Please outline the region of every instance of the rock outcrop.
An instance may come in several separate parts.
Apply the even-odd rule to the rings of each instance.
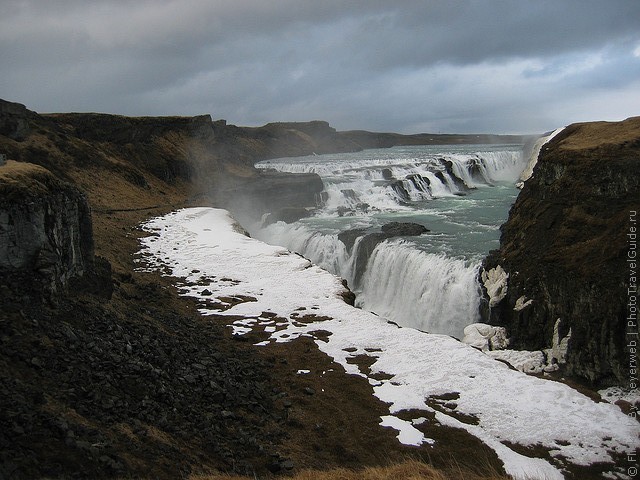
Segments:
[[[391,238],[407,236],[417,236],[431,231],[424,226],[416,223],[408,222],[391,222],[381,226],[380,231],[369,232],[365,229],[355,229],[344,231],[338,234],[338,238],[345,246],[350,255],[355,255],[354,271],[355,269],[354,279],[355,283],[354,287],[358,286],[365,272],[368,261],[376,247],[382,242]],[[354,252],[354,250],[357,241],[357,248]]]
[[[85,196],[72,186],[61,181],[44,168],[32,164],[9,161],[0,171],[0,272],[5,276],[26,274],[28,279],[41,282],[44,289],[53,293],[59,293],[67,288],[72,279],[94,272],[94,251],[90,210]]]
[[[507,328],[513,349],[539,350],[551,347],[556,334],[558,344],[571,332],[566,357],[565,373],[595,386],[619,385],[628,386],[631,368],[629,342],[638,338],[638,322],[630,304],[635,296],[635,243],[633,236],[637,228],[637,212],[640,208],[640,116],[616,123],[599,122],[572,125],[566,128],[541,150],[532,178],[527,180],[502,229],[500,249],[490,253],[483,265],[488,288],[496,290],[483,307],[484,322]],[[503,281],[498,293],[496,279]]]
[[[417,236],[430,231],[426,227],[420,224],[409,222],[389,222],[381,227],[381,231],[391,236]]]
[[[27,110],[25,106],[18,103],[8,102],[0,100],[0,135],[19,141],[24,140],[30,132],[30,120],[36,116],[34,113]]]
[[[231,211],[238,220],[243,221],[248,218],[258,219],[264,213],[281,211],[285,209],[294,209],[299,211],[316,206],[316,198],[324,188],[321,178],[316,174],[312,173],[290,174],[268,170],[259,172],[255,175],[245,179],[235,179],[231,182],[219,186],[210,192],[210,196],[216,204]]]

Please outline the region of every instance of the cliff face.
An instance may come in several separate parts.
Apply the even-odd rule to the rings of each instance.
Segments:
[[[10,161],[0,169],[0,272],[5,276],[24,274],[32,281],[39,282],[48,292],[59,293],[67,289],[71,280],[94,271],[94,253],[90,212],[86,197],[73,187],[58,180],[44,168],[29,164]]]
[[[16,140],[22,140],[28,136],[29,132],[29,120],[35,116],[34,112],[29,112],[24,105],[0,100],[0,134]]]
[[[638,168],[640,164],[640,116],[616,123],[602,122],[570,125],[543,148],[531,178],[526,183],[502,228],[501,247],[486,259],[484,269],[495,274],[499,265],[505,270],[506,289],[496,296],[494,287],[493,309],[485,303],[483,315],[489,323],[507,327],[513,348],[538,349],[551,347],[556,322],[560,339],[570,334],[565,372],[597,386],[614,384],[628,385],[630,360],[627,345],[638,333],[638,323],[627,321],[631,266],[629,255],[632,251],[630,232],[635,225],[640,204]]]

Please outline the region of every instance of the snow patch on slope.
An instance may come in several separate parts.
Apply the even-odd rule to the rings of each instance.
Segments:
[[[286,342],[303,335],[313,337],[319,326],[332,334],[315,341],[319,348],[343,366],[347,372],[367,377],[357,366],[346,361],[362,353],[375,358],[368,374],[376,396],[390,405],[390,416],[404,410],[418,409],[434,414],[438,423],[464,429],[494,449],[504,464],[506,472],[516,478],[562,478],[561,469],[566,462],[587,466],[597,462],[612,463],[612,451],[621,454],[635,450],[640,432],[640,425],[611,404],[598,403],[563,384],[525,375],[448,336],[423,333],[409,328],[400,328],[373,314],[347,305],[339,295],[345,291],[341,279],[313,265],[307,260],[280,247],[270,246],[236,232],[233,220],[226,211],[208,208],[191,208],[148,221],[143,228],[155,234],[142,240],[144,260],[152,268],[162,268],[173,276],[184,278],[183,294],[197,297],[208,304],[200,313],[246,317],[235,323],[239,333],[267,325],[276,327],[269,340],[261,343]],[[531,447],[542,445],[549,449],[554,465],[543,459],[524,456],[507,447],[508,442]],[[418,437],[409,424],[385,416],[381,422],[400,430],[400,440],[415,443]],[[435,410],[428,402],[443,395],[454,395],[456,403]],[[298,321],[302,313],[311,313],[322,319],[321,323]],[[459,418],[475,418],[474,422],[464,422]]]

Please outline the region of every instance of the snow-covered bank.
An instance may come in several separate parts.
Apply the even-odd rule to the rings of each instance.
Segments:
[[[417,409],[433,413],[441,424],[465,429],[495,450],[504,463],[506,472],[516,478],[561,478],[564,461],[585,466],[597,462],[613,462],[612,452],[623,455],[637,449],[640,425],[611,404],[597,403],[565,385],[522,374],[470,347],[446,336],[429,334],[406,328],[399,328],[368,312],[349,307],[339,295],[345,290],[340,279],[281,247],[270,246],[241,234],[226,211],[207,208],[195,208],[182,210],[148,222],[144,228],[155,234],[142,240],[147,265],[153,268],[169,268],[173,276],[185,278],[184,293],[210,303],[202,312],[247,317],[234,323],[239,334],[257,325],[274,331],[267,342],[285,342],[320,329],[331,334],[315,341],[318,347],[343,366],[347,372],[364,376],[357,366],[346,361],[362,354],[375,358],[370,375],[386,372],[385,380],[369,379],[376,396],[390,405],[390,416],[381,419],[382,424],[401,429],[400,440],[430,445],[430,439],[416,438],[417,418],[412,424],[389,418],[402,410]],[[508,444],[531,446],[542,445],[549,449],[553,465],[544,459],[527,457],[511,449]],[[455,398],[435,408],[436,397]],[[310,314],[319,318],[318,322],[307,323]]]

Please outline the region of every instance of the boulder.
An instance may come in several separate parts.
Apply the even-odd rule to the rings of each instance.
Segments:
[[[382,232],[392,236],[418,236],[422,234],[431,231],[424,226],[416,223],[406,222],[391,222],[386,224],[381,227]]]

